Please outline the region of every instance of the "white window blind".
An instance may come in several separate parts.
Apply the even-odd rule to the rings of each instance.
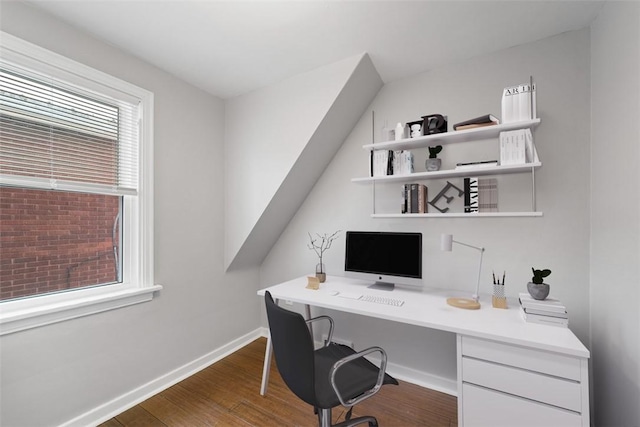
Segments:
[[[85,89],[60,82],[49,76],[38,75],[3,61],[0,65],[0,183],[13,186],[118,195],[136,195],[138,190],[139,116],[139,102],[126,102],[119,99],[109,99]]]

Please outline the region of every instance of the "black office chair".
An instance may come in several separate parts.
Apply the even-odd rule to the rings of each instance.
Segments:
[[[398,384],[397,380],[385,373],[387,358],[383,349],[374,347],[358,352],[347,346],[331,342],[333,330],[333,320],[328,316],[320,316],[306,321],[301,315],[278,306],[274,301],[268,290],[265,294],[266,308],[275,360],[279,371],[284,381],[294,394],[307,403],[313,406],[318,418],[320,427],[331,427],[331,409],[341,404],[349,409],[345,421],[335,425],[341,427],[353,426],[366,422],[373,427],[377,426],[377,420],[372,416],[366,416],[350,419],[352,407],[361,401],[372,396],[385,384]],[[307,324],[318,320],[329,320],[329,329],[328,338],[323,347],[316,350]],[[379,368],[363,357],[376,352],[381,353],[381,364]]]

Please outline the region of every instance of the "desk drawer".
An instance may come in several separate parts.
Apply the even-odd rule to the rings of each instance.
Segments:
[[[466,427],[479,426],[490,427],[511,427],[515,426],[522,427],[563,427],[582,426],[582,419],[579,414],[533,401],[468,384],[462,384],[462,424]]]
[[[581,367],[579,358],[555,353],[485,340],[472,337],[462,336],[462,355],[494,362],[502,364],[547,374],[576,381],[581,381]]]
[[[462,357],[462,377],[464,383],[471,383],[536,401],[556,406],[577,412],[581,412],[581,388],[579,383],[572,381],[511,367],[469,358]]]

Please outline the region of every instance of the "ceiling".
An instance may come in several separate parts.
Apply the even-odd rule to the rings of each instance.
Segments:
[[[589,1],[375,1],[272,1],[140,0],[136,1],[110,0],[27,0],[32,4],[97,37],[223,99],[234,97],[360,53],[367,52],[385,83],[419,73],[446,64],[588,26],[597,16],[603,2]]]

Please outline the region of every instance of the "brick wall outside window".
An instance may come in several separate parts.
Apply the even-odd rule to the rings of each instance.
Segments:
[[[0,300],[5,300],[115,282],[117,278],[112,236],[114,222],[120,209],[121,197],[80,193],[1,187],[0,192]],[[117,232],[115,244],[120,246]]]

